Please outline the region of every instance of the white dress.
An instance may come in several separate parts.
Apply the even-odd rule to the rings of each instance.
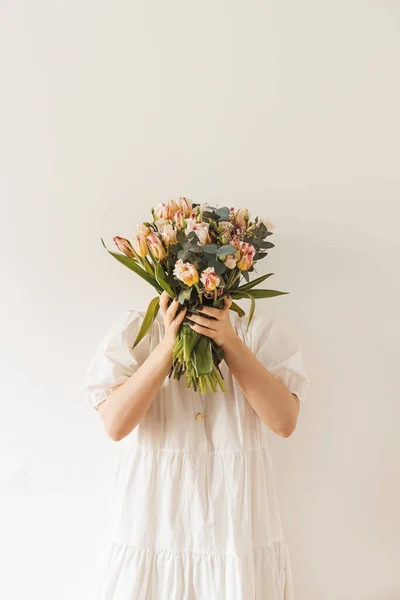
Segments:
[[[267,427],[253,410],[224,361],[220,364],[228,392],[202,395],[185,386],[184,379],[166,378],[144,419],[129,435],[119,442],[120,454],[112,489],[112,515],[103,549],[104,564],[96,600],[293,600],[293,586],[288,551],[281,524],[278,501],[267,439]],[[85,376],[84,387],[86,396],[96,409],[114,388],[128,379],[143,362],[162,338],[164,329],[161,313],[157,315],[150,334],[131,350],[145,312],[130,310],[118,316],[96,349]],[[267,369],[286,385],[303,402],[308,392],[310,381],[304,366],[300,349],[283,325],[274,318],[255,315],[246,333],[247,318],[230,312],[231,321],[237,333]]]

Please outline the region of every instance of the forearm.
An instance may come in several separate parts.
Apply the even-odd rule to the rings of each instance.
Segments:
[[[145,361],[130,378],[112,392],[105,401],[98,406],[108,434],[113,440],[117,441],[127,436],[145,416],[168,373],[172,364],[172,344],[164,338],[154,349]]]
[[[224,345],[225,360],[247,399],[260,418],[272,431],[284,437],[288,437],[295,429],[299,408],[298,401],[282,382],[269,372],[250,350],[239,336],[231,335]]]

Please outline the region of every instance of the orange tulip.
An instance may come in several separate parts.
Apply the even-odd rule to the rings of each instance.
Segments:
[[[134,236],[132,239],[132,245],[135,251],[139,256],[144,257],[148,254],[148,248],[146,243],[146,239],[144,235],[137,235],[139,236]]]
[[[197,270],[195,266],[188,262],[184,263],[182,259],[179,259],[175,264],[174,268],[173,273],[178,280],[183,281],[186,285],[191,286],[198,283],[199,279],[199,275]]]

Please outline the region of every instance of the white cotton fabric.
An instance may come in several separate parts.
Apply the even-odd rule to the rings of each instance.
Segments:
[[[267,440],[267,428],[254,411],[223,360],[221,367],[228,392],[202,395],[185,386],[184,377],[179,381],[167,377],[142,422],[119,443],[120,453],[112,488],[111,518],[105,539],[97,600],[293,600],[293,586],[288,549],[282,527],[272,465]],[[84,382],[85,395],[95,409],[119,385],[128,379],[140,366],[162,338],[164,330],[162,316],[158,314],[150,333],[135,349],[131,349],[144,316],[142,311],[128,310],[116,319],[98,346],[88,367]],[[311,382],[304,367],[300,348],[277,318],[255,316],[246,333],[247,318],[231,312],[230,316],[237,333],[267,369],[288,387],[304,403]],[[197,413],[204,415],[203,420],[196,420]]]

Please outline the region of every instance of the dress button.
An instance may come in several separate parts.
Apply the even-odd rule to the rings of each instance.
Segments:
[[[201,413],[197,413],[196,417],[197,421],[202,421],[204,419],[204,415]]]

